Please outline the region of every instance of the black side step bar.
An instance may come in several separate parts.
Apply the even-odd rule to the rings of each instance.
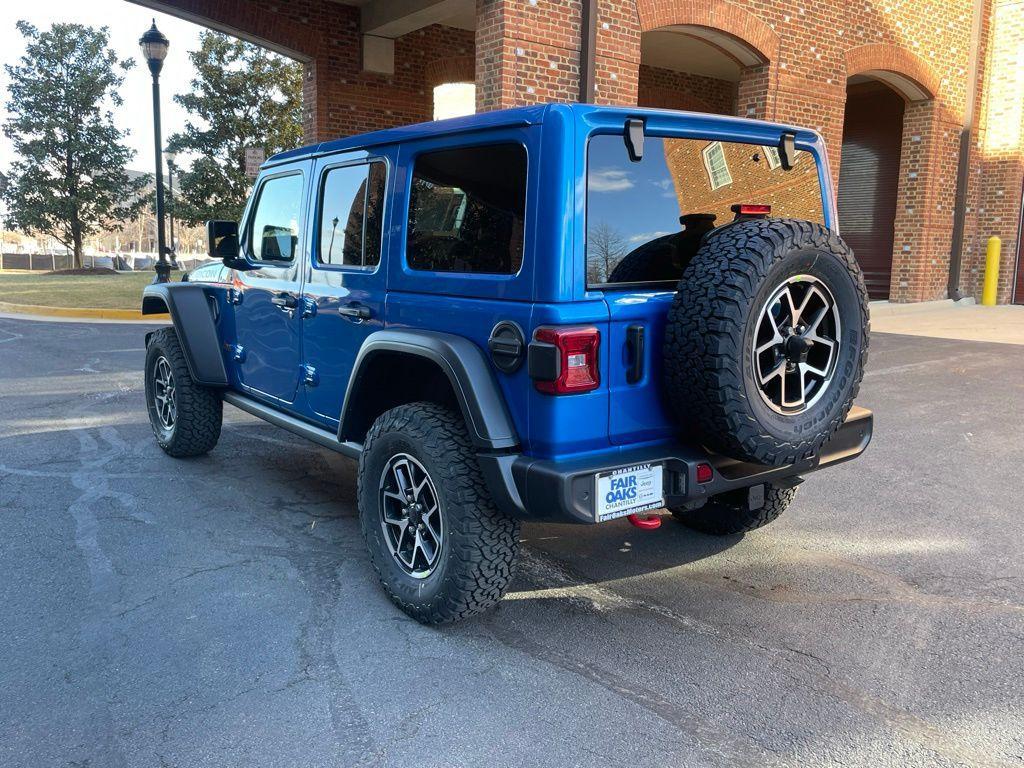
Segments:
[[[339,440],[336,433],[308,423],[233,391],[228,391],[223,394],[223,401],[261,419],[351,458],[358,458],[362,451],[362,444],[349,441],[343,442]]]

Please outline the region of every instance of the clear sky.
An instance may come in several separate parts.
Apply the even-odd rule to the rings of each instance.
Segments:
[[[118,126],[130,132],[125,142],[137,152],[129,167],[136,170],[151,172],[154,164],[151,95],[151,76],[141,57],[138,40],[155,18],[159,29],[170,39],[171,45],[161,76],[163,139],[184,126],[185,114],[171,99],[172,94],[187,92],[194,73],[186,53],[199,47],[198,36],[203,27],[120,0],[34,0],[27,2],[0,1],[0,64],[15,64],[24,52],[24,39],[14,25],[23,18],[42,30],[59,21],[109,27],[111,46],[120,58],[133,58],[137,65],[126,74],[121,94],[125,104],[114,114]],[[10,141],[0,134],[0,170],[6,169],[11,160]],[[0,104],[5,105],[8,97],[6,72],[0,69]],[[0,106],[0,116],[6,118],[6,106]]]

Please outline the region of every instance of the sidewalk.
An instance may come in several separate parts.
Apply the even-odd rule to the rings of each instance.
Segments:
[[[1002,305],[990,307],[969,303],[955,303],[949,300],[909,304],[893,304],[882,301],[870,303],[872,332],[1024,345],[1024,305]]]

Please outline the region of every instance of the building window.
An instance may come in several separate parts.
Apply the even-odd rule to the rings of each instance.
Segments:
[[[317,255],[318,263],[332,266],[373,267],[379,263],[380,258],[386,172],[386,164],[380,161],[334,168],[327,171],[322,186],[320,225],[320,240]]]
[[[423,154],[416,159],[412,179],[408,225],[407,254],[409,266],[415,270],[470,273],[516,274],[522,265],[526,198],[527,156],[525,148],[518,144],[497,144],[437,151]]]
[[[703,149],[703,158],[710,182],[712,191],[732,183],[732,178],[727,164],[723,147],[721,143],[716,141],[709,144]]]

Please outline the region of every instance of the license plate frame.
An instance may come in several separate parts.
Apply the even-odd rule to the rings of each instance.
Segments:
[[[594,478],[595,497],[594,514],[595,522],[604,522],[626,516],[664,507],[664,466],[660,461],[623,467],[618,469],[595,473]]]

